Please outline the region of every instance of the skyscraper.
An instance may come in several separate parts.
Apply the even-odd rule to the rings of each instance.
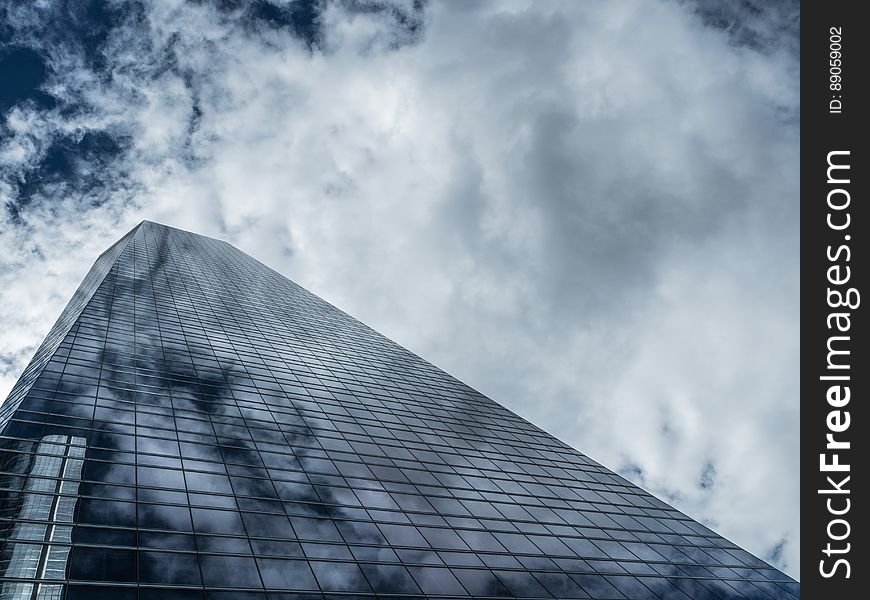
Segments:
[[[400,598],[792,599],[799,597],[799,585],[779,571],[224,242],[144,221],[99,257],[0,410],[0,600],[270,600]]]

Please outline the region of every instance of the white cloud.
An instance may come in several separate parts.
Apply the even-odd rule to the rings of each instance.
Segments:
[[[3,223],[0,355],[15,366],[3,372],[3,390],[10,385],[95,256],[142,217],[226,239],[611,468],[641,467],[645,486],[762,557],[786,539],[779,566],[798,577],[798,156],[796,56],[735,45],[721,30],[705,27],[685,6],[673,3],[434,3],[416,42],[381,13],[351,14],[334,4],[324,17],[326,51],[310,53],[299,40],[263,27],[252,28],[205,5],[158,2],[148,10],[148,27],[133,25],[115,32],[108,53],[114,77],[96,86],[78,66],[63,80],[70,97],[87,97],[90,109],[75,116],[52,115],[55,129],[25,128],[41,149],[62,129],[110,126],[130,135],[126,159],[109,167],[112,186],[88,193],[103,204],[83,211],[76,198],[53,198],[53,211],[37,201],[21,212],[26,225]],[[36,155],[17,137],[0,149],[9,169]]]

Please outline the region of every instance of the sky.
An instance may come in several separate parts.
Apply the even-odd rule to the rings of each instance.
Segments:
[[[98,254],[143,218],[224,239],[793,576],[799,578],[799,81],[798,2],[637,0],[623,2],[350,0],[147,0],[9,0],[0,5],[0,397],[5,397]]]

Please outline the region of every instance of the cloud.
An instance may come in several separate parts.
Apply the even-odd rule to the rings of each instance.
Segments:
[[[114,3],[102,15],[85,12],[53,21],[38,2],[16,5],[5,12],[14,43],[38,54],[48,73],[38,88],[55,103],[48,107],[22,96],[6,111],[0,137],[0,191],[7,205],[0,235],[0,317],[7,326],[0,340],[3,388],[7,390],[96,255],[143,217],[227,240],[594,458],[633,479],[794,576],[798,576],[798,77],[794,4],[784,2],[769,9],[654,1],[628,4],[348,2],[179,3],[168,2]]]

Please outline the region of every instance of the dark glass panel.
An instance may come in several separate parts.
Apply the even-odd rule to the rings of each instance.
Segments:
[[[282,515],[277,515],[257,513],[242,513],[242,517],[248,535],[284,539],[295,539],[295,535],[293,530],[287,517]]]
[[[203,592],[196,590],[183,590],[168,588],[141,588],[139,592],[139,600],[203,600]]]
[[[305,539],[323,541],[343,541],[332,520],[328,519],[320,519],[300,517],[289,517],[294,530],[299,539]]]
[[[498,578],[512,594],[518,597],[539,598],[549,598],[553,596],[539,583],[531,573],[516,571],[495,571],[494,573]]]
[[[193,535],[165,533],[166,532],[155,532],[139,531],[139,545],[145,548],[175,550],[187,550],[191,551],[195,550],[195,544]]]
[[[173,531],[188,532],[192,531],[190,509],[185,506],[175,506],[152,504],[138,504],[138,519],[139,527],[147,529],[157,529]]]
[[[626,597],[606,579],[602,575],[580,574],[570,574],[569,576],[592,598],[603,598],[622,599]]]
[[[243,524],[239,513],[233,511],[199,508],[191,509],[194,528],[197,533],[243,534],[244,530]]]
[[[76,528],[74,541],[78,544],[84,544],[104,546],[136,546],[136,531],[132,530],[89,527],[80,526]]]
[[[248,538],[242,537],[216,536],[196,535],[196,548],[201,552],[244,554],[251,555],[251,548]]]
[[[127,588],[102,586],[98,587],[94,586],[71,585],[66,587],[64,596],[64,600],[137,600],[137,592],[136,588]]]
[[[183,489],[185,488],[183,471],[168,468],[146,467],[140,466],[136,468],[138,485],[143,486]]]
[[[139,582],[146,583],[187,585],[200,585],[201,581],[199,569],[195,555],[189,554],[141,551],[138,556],[139,562]]]
[[[305,555],[309,558],[344,559],[352,559],[352,555],[348,547],[343,545],[316,543],[302,543]]]
[[[371,589],[358,566],[353,563],[325,562],[311,561],[310,565],[321,588],[326,591],[369,592]]]
[[[448,568],[428,567],[410,567],[409,571],[422,591],[427,594],[458,595],[464,595],[466,592],[460,583]]]
[[[136,562],[136,552],[131,550],[82,547],[74,547],[69,558],[69,578],[75,580],[119,582],[133,582],[137,581]]]
[[[405,546],[428,547],[428,543],[426,541],[416,528],[411,526],[396,525],[380,524],[379,528],[389,543],[398,546]]]
[[[269,589],[304,590],[318,590],[317,584],[308,563],[302,560],[293,560],[260,558],[256,560],[265,585]]]
[[[136,505],[132,503],[86,498],[80,500],[77,521],[83,524],[101,525],[123,527],[136,527]]]
[[[190,472],[188,471],[185,475],[188,490],[201,491],[219,493],[232,494],[233,490],[227,476],[209,473]]]
[[[558,598],[591,598],[574,580],[564,573],[541,573],[539,572],[534,575],[540,583],[546,588],[553,597]]]
[[[227,556],[207,555],[199,555],[199,562],[202,574],[203,582],[206,586],[222,587],[258,588],[262,586],[255,563],[252,558]]]
[[[471,594],[475,596],[506,597],[512,597],[511,593],[491,571],[480,569],[457,569],[452,571],[464,587]]]
[[[410,575],[405,567],[396,565],[370,564],[362,564],[361,568],[364,575],[374,592],[379,594],[420,593],[420,589]]]

